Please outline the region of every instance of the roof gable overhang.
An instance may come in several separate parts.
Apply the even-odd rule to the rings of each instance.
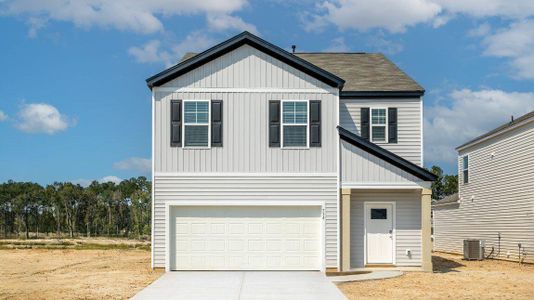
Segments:
[[[365,151],[370,154],[375,156],[410,174],[411,174],[424,181],[434,181],[438,178],[434,174],[423,168],[418,166],[407,160],[375,144],[362,138],[359,136],[339,126],[337,128],[341,139]]]
[[[190,71],[246,44],[273,57],[335,88],[342,89],[345,81],[337,76],[318,67],[305,60],[298,57],[246,31],[245,31],[193,57],[163,71],[147,79],[146,81],[149,88],[160,86]]]

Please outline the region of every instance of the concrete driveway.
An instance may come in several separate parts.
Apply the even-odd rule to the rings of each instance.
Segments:
[[[321,272],[286,272],[270,271],[242,272],[238,271],[226,272],[168,272],[132,298],[136,300],[147,299],[262,299],[345,299],[339,289]]]

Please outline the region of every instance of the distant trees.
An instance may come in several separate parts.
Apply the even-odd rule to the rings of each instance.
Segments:
[[[36,183],[9,181],[0,185],[0,231],[4,237],[17,236],[29,238],[34,235],[54,233],[59,236],[117,236],[141,238],[150,235],[151,209],[151,183],[144,176],[125,180],[118,184],[93,182],[86,188],[69,182],[59,182],[43,187]]]
[[[458,192],[458,175],[444,175],[443,170],[438,166],[433,165],[430,171],[438,177],[435,182],[432,183],[432,199],[441,199],[444,197]]]

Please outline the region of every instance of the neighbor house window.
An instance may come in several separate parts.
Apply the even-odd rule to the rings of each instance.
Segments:
[[[386,142],[387,139],[386,135],[387,129],[386,131],[387,123],[387,113],[386,115],[387,110],[384,108],[371,108],[371,134],[372,142]]]
[[[184,147],[209,147],[210,132],[209,113],[209,100],[184,100]]]
[[[467,155],[463,157],[462,162],[463,178],[463,182],[464,184],[469,182],[469,171],[468,173],[469,165],[469,159]]]
[[[282,100],[282,147],[308,147],[308,101],[288,101]]]

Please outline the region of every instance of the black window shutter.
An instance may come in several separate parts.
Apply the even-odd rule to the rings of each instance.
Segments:
[[[370,134],[370,109],[367,107],[362,107],[361,110],[361,119],[360,117],[361,125],[360,123],[361,131],[361,137],[367,140],[369,140]]]
[[[310,147],[321,147],[321,100],[310,100],[310,113],[309,117],[310,127]]]
[[[222,133],[223,127],[222,123],[223,117],[223,104],[222,100],[212,100],[211,103],[211,147],[222,147],[223,141],[223,131]]]
[[[388,143],[397,143],[398,139],[397,130],[398,132],[397,119],[397,108],[388,108]]]
[[[171,121],[170,119],[171,132],[170,143],[171,147],[182,147],[182,100],[171,100]]]
[[[269,147],[280,147],[280,100],[270,100],[269,103]]]

